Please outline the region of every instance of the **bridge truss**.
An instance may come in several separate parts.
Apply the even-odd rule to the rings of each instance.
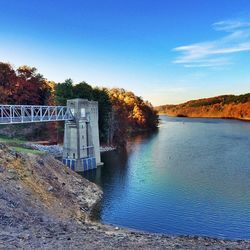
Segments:
[[[24,105],[0,105],[0,124],[9,124],[24,123],[41,122],[58,121],[62,121],[73,120],[74,119],[73,115],[71,111],[68,107],[64,106],[44,106]]]

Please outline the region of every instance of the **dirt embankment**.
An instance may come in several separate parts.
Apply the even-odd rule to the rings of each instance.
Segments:
[[[236,249],[243,249],[250,248],[250,243],[243,241],[231,241],[219,240],[202,237],[173,237],[161,235],[157,235],[135,232],[123,229],[119,229],[90,221],[91,211],[102,195],[100,188],[86,180],[66,167],[49,155],[25,155],[17,153],[0,144],[0,249],[117,249],[172,249],[176,248],[197,249],[223,249],[227,248]]]

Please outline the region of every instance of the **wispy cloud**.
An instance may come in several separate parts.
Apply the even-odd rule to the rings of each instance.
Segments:
[[[250,22],[236,21],[230,20],[223,21],[217,22],[212,25],[216,31],[222,31],[228,33],[219,39],[177,47],[173,50],[181,54],[172,62],[178,64],[182,64],[186,67],[215,67],[227,65],[232,63],[230,55],[236,53],[247,51],[250,51]]]
[[[246,28],[250,27],[250,22],[241,21],[233,20],[225,20],[223,21],[217,22],[213,24],[213,28],[216,30],[221,31],[229,31],[227,32],[233,31],[237,29]]]

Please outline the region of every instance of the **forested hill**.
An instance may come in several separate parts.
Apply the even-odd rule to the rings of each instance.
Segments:
[[[238,95],[226,95],[189,101],[185,103],[177,105],[164,105],[155,107],[155,110],[160,114],[166,114],[170,116],[189,117],[197,117],[220,118],[230,118],[246,120],[250,120],[250,93]]]
[[[152,105],[148,102],[137,96],[133,93],[119,88],[108,89],[106,88],[94,87],[83,81],[75,84],[71,79],[67,79],[63,82],[57,83],[51,80],[48,80],[33,67],[26,66],[26,65],[15,68],[8,63],[0,62],[0,104],[44,105],[65,105],[68,99],[80,98],[97,101],[99,106],[99,128],[101,142],[104,144],[120,145],[125,145],[127,136],[132,132],[144,130],[152,130],[157,128],[158,122],[158,116]],[[58,123],[54,124],[51,123],[45,126],[50,126],[49,129],[44,129],[45,124],[36,125],[36,129],[31,131],[32,140],[42,139],[55,137],[57,141],[63,138],[63,126]],[[17,126],[13,127],[9,126],[4,129],[1,127],[0,133],[11,134],[18,137],[18,133],[24,137],[28,127],[33,127],[28,125],[25,126],[25,131],[19,126],[15,133],[13,131]]]

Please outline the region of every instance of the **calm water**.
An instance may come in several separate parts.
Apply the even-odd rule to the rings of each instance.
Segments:
[[[101,186],[104,192],[104,198],[97,216],[103,222],[151,232],[174,234],[204,235],[234,239],[250,239],[250,123],[231,120],[207,119],[169,118],[164,116],[158,132],[149,136],[138,136],[129,142],[127,152],[120,153],[114,152],[105,153],[102,158],[105,166],[95,171],[89,172],[85,176]]]

